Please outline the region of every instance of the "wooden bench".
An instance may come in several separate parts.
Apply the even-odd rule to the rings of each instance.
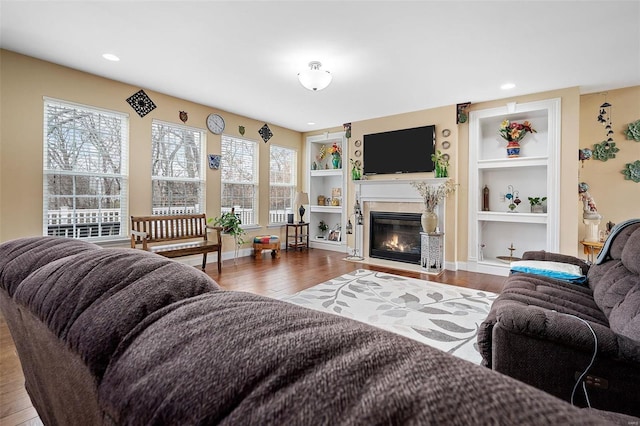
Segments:
[[[202,270],[204,271],[206,264],[207,254],[211,252],[218,252],[217,261],[219,274],[221,270],[222,246],[221,227],[207,226],[205,214],[185,214],[181,215],[131,216],[131,249],[141,245],[141,249],[155,253],[170,258],[199,254],[203,254]],[[218,241],[209,241],[207,237],[207,229],[212,229],[216,231]],[[149,245],[164,242],[174,242],[170,244],[158,245]]]

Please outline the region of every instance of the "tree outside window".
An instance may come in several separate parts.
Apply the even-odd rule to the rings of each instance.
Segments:
[[[204,134],[202,130],[170,123],[166,123],[154,120],[152,124],[152,210],[153,214],[181,214],[202,213],[204,206],[205,183],[204,178],[204,156],[202,148],[204,144]]]
[[[296,188],[297,153],[294,149],[271,145],[270,150],[270,191],[269,224],[286,223],[286,211],[293,212],[293,204]]]
[[[73,238],[95,238],[127,235],[128,146],[128,116],[124,114],[47,98],[44,105],[43,218],[43,234]]]
[[[257,174],[257,142],[245,139],[222,135],[221,146],[221,213],[231,212],[232,207],[242,221],[242,225],[257,225],[257,192],[258,185]]]

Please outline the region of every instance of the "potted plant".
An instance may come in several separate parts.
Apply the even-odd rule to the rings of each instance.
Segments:
[[[448,177],[448,171],[449,163],[448,156],[445,156],[439,149],[433,154],[431,155],[431,159],[434,163],[435,170],[434,171],[434,177],[439,178]]]
[[[528,197],[529,202],[531,206],[531,212],[534,213],[544,213],[544,209],[542,203],[547,200],[547,197]]]
[[[220,216],[213,219],[209,218],[208,222],[213,222],[213,226],[220,226],[225,234],[231,235],[234,239],[235,244],[234,255],[234,262],[237,257],[240,245],[246,243],[242,237],[246,232],[241,226],[242,222],[238,215],[235,214],[234,208],[229,212],[224,213]]]
[[[320,220],[318,228],[319,228],[321,232],[318,238],[324,239],[325,232],[328,230],[328,226],[325,222],[324,220]]]

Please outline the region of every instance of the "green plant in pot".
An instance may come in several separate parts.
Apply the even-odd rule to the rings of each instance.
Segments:
[[[241,226],[242,222],[238,215],[235,214],[234,208],[232,208],[230,212],[223,213],[220,217],[212,218],[208,219],[208,222],[213,222],[213,226],[221,226],[223,233],[224,233],[233,237],[235,242],[234,261],[237,257],[240,245],[245,243],[243,236],[247,233]]]
[[[324,220],[320,220],[318,228],[319,228],[321,232],[320,235],[323,239],[324,237],[325,233],[328,229],[328,225],[326,224]]]
[[[434,164],[434,177],[439,178],[448,177],[448,172],[449,162],[448,155],[444,155],[439,149],[433,154],[431,155],[431,159]]]
[[[531,212],[534,213],[544,213],[544,209],[543,204],[547,199],[547,197],[528,197],[529,202],[531,206]]]

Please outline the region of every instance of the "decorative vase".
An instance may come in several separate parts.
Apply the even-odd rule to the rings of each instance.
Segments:
[[[436,213],[432,211],[424,211],[421,216],[421,224],[424,232],[431,233],[435,232],[438,224],[438,217]]]
[[[447,167],[439,162],[436,162],[435,171],[435,177],[437,178],[441,178],[448,177],[448,171]]]
[[[352,176],[352,180],[360,180],[361,176],[360,171],[357,167],[353,166],[351,172]]]
[[[519,157],[520,151],[520,145],[518,141],[509,141],[506,149],[508,158],[514,158]]]
[[[339,154],[333,154],[332,156],[332,160],[333,168],[336,169],[340,169],[341,167],[341,158]]]

